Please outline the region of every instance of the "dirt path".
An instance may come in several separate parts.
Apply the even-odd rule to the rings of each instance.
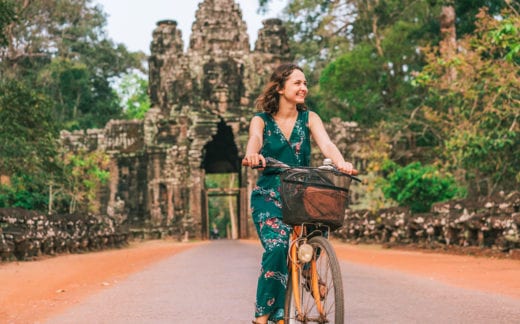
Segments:
[[[204,243],[193,243],[185,244],[167,240],[132,243],[130,248],[77,255],[67,255],[30,262],[0,264],[0,323],[35,323],[76,304],[89,295],[123,280],[128,275],[139,271],[151,264],[184,250]],[[458,286],[501,294],[520,299],[520,261],[477,257],[459,256],[383,249],[377,246],[357,246],[336,244],[338,256],[351,262],[392,269],[430,278]]]
[[[111,286],[131,274],[139,271],[151,264],[189,248],[204,243],[183,244],[176,241],[165,240],[161,241],[132,242],[128,248],[90,253],[58,256],[31,262],[14,262],[0,264],[0,323],[35,323],[76,304],[89,295]]]
[[[384,249],[376,245],[356,245],[336,244],[335,248],[339,258],[352,262],[395,270],[429,278],[455,286],[505,295],[520,300],[520,260],[503,259],[483,257],[443,254],[428,252],[408,251],[392,249]]]

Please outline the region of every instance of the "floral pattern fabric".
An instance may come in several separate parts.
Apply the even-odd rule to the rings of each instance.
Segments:
[[[287,284],[287,254],[291,227],[282,222],[282,207],[281,203],[279,170],[266,168],[259,177],[251,196],[252,217],[264,249],[258,283],[255,310],[255,317],[270,314],[270,320],[275,321],[282,319],[285,300],[285,291]],[[286,138],[270,114],[264,113],[256,114],[264,120],[263,146],[260,153],[265,157],[271,157],[292,166],[308,166],[310,161],[310,139],[308,123],[308,111],[300,111],[289,139]]]

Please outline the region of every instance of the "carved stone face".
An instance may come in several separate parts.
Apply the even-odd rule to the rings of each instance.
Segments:
[[[227,60],[219,62],[212,60],[204,65],[204,74],[202,84],[202,99],[211,102],[217,107],[219,111],[226,110],[230,106],[240,106],[240,99],[243,95],[244,90],[243,77],[243,71],[239,68],[240,64],[236,62],[233,59],[229,58]]]

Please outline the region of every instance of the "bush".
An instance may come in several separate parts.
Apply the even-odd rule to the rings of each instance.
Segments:
[[[36,179],[27,175],[13,175],[10,179],[11,184],[0,184],[0,208],[18,207],[29,210],[47,210],[47,192],[44,184],[43,184]]]
[[[411,211],[417,213],[429,211],[433,203],[448,200],[463,194],[463,190],[457,185],[454,179],[450,174],[441,172],[434,165],[427,165],[423,166],[420,162],[414,162],[402,167],[397,166],[394,162],[389,162],[385,167],[385,171],[389,172],[385,183],[382,189],[386,198],[390,198],[394,200],[401,206],[409,207]]]

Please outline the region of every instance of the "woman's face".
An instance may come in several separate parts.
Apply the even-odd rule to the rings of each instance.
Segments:
[[[303,72],[297,69],[295,69],[289,76],[285,83],[283,90],[279,90],[279,94],[287,101],[295,104],[303,104],[306,96],[308,92],[307,86],[307,82],[305,76]]]

